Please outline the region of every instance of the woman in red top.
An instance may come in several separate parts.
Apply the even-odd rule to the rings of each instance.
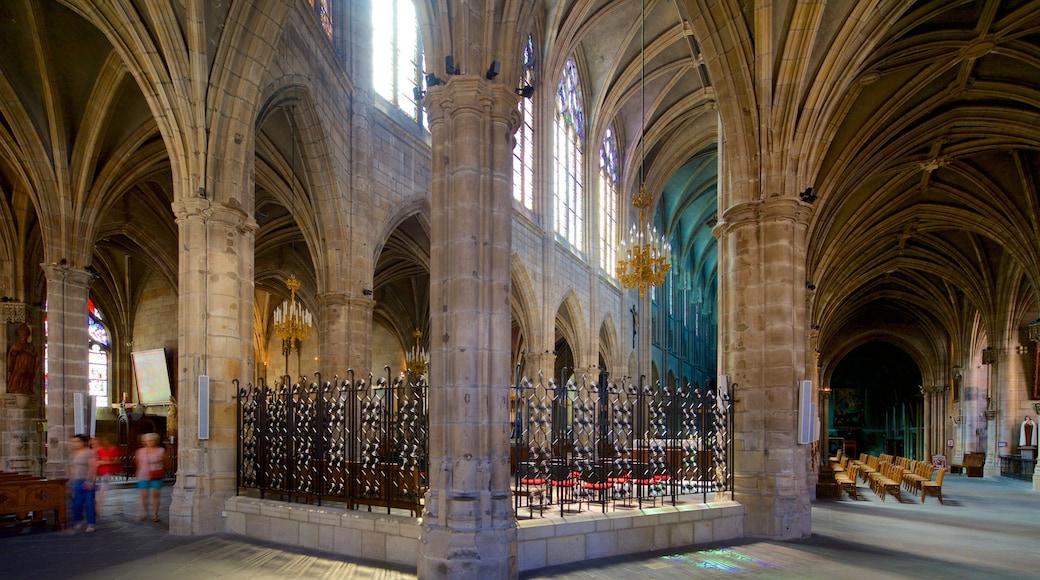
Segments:
[[[110,438],[104,435],[100,435],[95,438],[94,448],[97,465],[97,474],[99,478],[99,485],[96,492],[96,512],[100,517],[104,504],[104,497],[110,488],[113,476],[118,474],[121,470],[120,451]]]

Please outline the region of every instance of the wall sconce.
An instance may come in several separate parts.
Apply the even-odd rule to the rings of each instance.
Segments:
[[[1016,350],[1017,354],[1022,355],[1028,354],[1029,350],[1027,346],[1019,344],[1018,346],[1017,344]]]

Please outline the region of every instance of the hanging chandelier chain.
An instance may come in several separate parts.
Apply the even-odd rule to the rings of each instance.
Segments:
[[[296,296],[302,285],[293,272],[286,281],[286,286],[290,292],[289,298],[276,308],[274,314],[274,328],[276,333],[283,341],[283,351],[287,354],[295,349],[299,350],[299,343],[309,337],[313,327],[313,320],[311,314],[302,303],[297,301]],[[289,269],[293,269],[295,258],[295,247],[293,230],[295,226],[296,170],[296,129],[294,108],[290,108],[288,112],[291,136],[290,155],[290,224],[289,228],[290,242],[290,252]]]
[[[645,29],[646,1],[642,1],[641,33],[641,63],[640,94],[642,118],[640,128],[640,144],[639,189],[637,194],[633,195],[632,203],[639,211],[638,223],[633,226],[627,243],[623,240],[620,248],[617,271],[619,280],[625,288],[638,289],[640,298],[644,298],[646,288],[661,285],[670,269],[670,245],[659,238],[655,227],[651,228],[647,217],[649,209],[653,206],[654,196],[645,190],[645,127],[648,114],[645,105],[645,52],[646,46]]]

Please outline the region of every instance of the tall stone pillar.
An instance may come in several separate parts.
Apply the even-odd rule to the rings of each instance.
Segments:
[[[528,353],[524,355],[521,376],[526,377],[531,381],[532,385],[536,385],[540,383],[545,384],[553,375],[556,355],[552,351],[547,351],[543,353]]]
[[[317,366],[324,374],[322,379],[331,380],[336,375],[343,376],[348,365],[347,356],[345,345],[348,344],[348,296],[342,292],[326,292],[317,296],[319,311],[316,317],[319,326],[311,336],[311,340],[317,340],[320,351],[318,355],[320,360]]]
[[[751,536],[785,539],[807,537],[811,531],[809,473],[812,469],[810,445],[798,444],[798,381],[813,377],[807,356],[805,255],[808,205],[789,198],[772,198],[730,207],[715,230],[719,241],[720,297],[720,374],[728,374],[735,385],[734,471],[736,500],[745,505],[745,531]]]
[[[418,565],[419,578],[515,578],[518,574],[516,523],[512,508],[509,466],[509,403],[511,376],[510,268],[512,203],[511,166],[513,134],[517,121],[517,97],[502,83],[492,83],[479,76],[454,76],[444,85],[431,87],[426,98],[432,141],[431,240],[431,360],[429,402],[430,488],[426,498]]]
[[[176,376],[179,407],[183,410],[178,416],[178,473],[170,509],[170,532],[179,535],[196,535],[224,531],[221,515],[224,500],[235,493],[236,443],[236,392],[233,380],[249,381],[253,374],[253,269],[255,221],[239,208],[212,202],[203,197],[174,201],[173,208],[179,228],[179,334]],[[199,417],[194,410],[199,408],[200,379],[207,376],[209,387],[208,438],[200,438]]]
[[[75,416],[76,394],[81,394],[84,402],[89,396],[88,369],[88,345],[89,337],[86,323],[88,291],[92,276],[83,268],[70,267],[66,264],[42,264],[47,279],[48,371],[47,439],[48,444],[47,459],[44,475],[49,478],[67,477],[68,441],[76,433]]]
[[[366,297],[353,297],[346,301],[347,316],[346,337],[346,351],[348,368],[352,368],[358,373],[376,370],[382,373],[382,369],[372,369],[372,341],[373,313],[376,301]],[[355,375],[367,380],[367,376]]]

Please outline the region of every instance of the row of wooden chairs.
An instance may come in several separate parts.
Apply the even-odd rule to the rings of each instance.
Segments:
[[[942,484],[947,468],[935,469],[930,463],[886,454],[871,456],[865,453],[861,454],[858,460],[851,460],[839,449],[837,456],[830,458],[836,482],[841,490],[847,492],[852,498],[858,498],[855,491],[857,478],[861,478],[883,501],[888,494],[893,494],[902,502],[901,490],[906,490],[916,495],[920,494],[922,503],[928,495],[934,495],[942,505]],[[937,477],[932,480],[933,472]]]

